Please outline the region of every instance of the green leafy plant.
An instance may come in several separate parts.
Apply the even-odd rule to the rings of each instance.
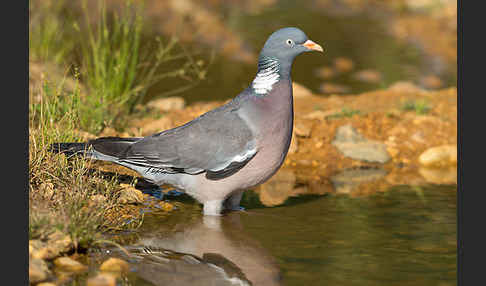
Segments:
[[[90,92],[82,111],[88,115],[83,117],[81,123],[84,128],[96,133],[125,113],[130,113],[138,103],[142,102],[149,88],[164,78],[177,77],[185,77],[189,84],[181,90],[184,90],[191,87],[204,77],[204,72],[200,66],[194,62],[188,53],[174,54],[174,49],[178,43],[177,39],[173,38],[164,44],[161,38],[157,37],[151,42],[152,46],[146,45],[142,47],[143,37],[142,33],[145,27],[145,23],[142,16],[142,4],[136,5],[130,1],[126,1],[119,13],[115,11],[109,14],[103,1],[99,1],[99,18],[95,25],[91,24],[89,20],[90,15],[85,1],[83,4],[83,12],[86,24],[85,35],[87,41],[81,42],[82,74]],[[160,72],[161,66],[166,62],[184,57],[188,59],[182,67],[172,71]],[[78,31],[82,32],[77,24]]]
[[[404,103],[402,107],[402,110],[407,111],[415,111],[417,114],[422,115],[426,114],[430,111],[431,107],[425,100],[418,100],[412,101],[412,100]]]

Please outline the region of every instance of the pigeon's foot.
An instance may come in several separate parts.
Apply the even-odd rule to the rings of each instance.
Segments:
[[[239,205],[242,198],[243,192],[244,191],[238,191],[236,192],[235,192],[226,199],[224,203],[224,207],[226,210],[235,211],[242,211],[245,209]]]
[[[210,200],[212,201],[208,201],[204,202],[203,211],[203,213],[204,215],[221,216],[221,213],[223,205],[223,200]]]

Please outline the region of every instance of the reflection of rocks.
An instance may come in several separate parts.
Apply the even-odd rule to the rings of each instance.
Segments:
[[[457,165],[457,145],[443,145],[442,146],[438,146],[430,148],[423,152],[419,157],[419,162],[424,166],[430,167],[431,166],[442,166]]]
[[[96,276],[88,279],[86,285],[89,286],[116,286],[116,278],[114,275],[107,273],[101,273]]]
[[[273,176],[273,177],[259,187],[259,195],[261,203],[267,206],[274,206],[279,205],[285,202],[288,197],[293,195],[294,187],[296,181],[296,177],[292,171],[286,169],[282,169]]]
[[[331,177],[331,180],[334,186],[336,193],[343,193],[348,194],[352,192],[357,187],[362,183],[374,181],[379,179],[385,176],[387,172],[383,169],[371,168],[367,168],[365,169],[362,168],[358,169],[351,169],[345,170]]]
[[[355,130],[350,124],[339,127],[336,133],[335,138],[332,144],[346,156],[353,159],[362,160],[370,162],[386,163],[390,158],[386,149],[386,145],[380,142],[369,140],[364,137]]]
[[[274,260],[260,244],[245,233],[239,220],[240,216],[245,214],[236,212],[220,217],[208,216],[197,218],[195,222],[177,224],[182,228],[175,232],[164,229],[150,232],[135,245],[126,247],[131,254],[129,261],[134,261],[135,271],[139,277],[156,285],[217,285],[279,285],[279,271]]]
[[[457,166],[450,166],[445,168],[431,168],[423,167],[419,168],[419,172],[428,183],[437,184],[457,184]]]

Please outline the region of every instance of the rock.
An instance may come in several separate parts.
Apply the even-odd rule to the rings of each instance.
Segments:
[[[336,73],[333,68],[329,67],[322,67],[316,70],[316,75],[324,79],[329,79],[333,77]]]
[[[50,273],[50,272],[47,265],[45,261],[39,258],[29,258],[29,282],[32,284],[40,282],[46,280]]]
[[[383,163],[387,162],[390,158],[385,144],[377,141],[368,140],[356,131],[350,124],[339,127],[332,143],[332,144],[347,157],[354,159],[366,161]]]
[[[36,286],[56,286],[56,284],[48,282],[44,282],[36,284]]]
[[[295,131],[291,139],[291,141],[288,152],[288,154],[295,154],[298,150],[298,141],[295,135]]]
[[[391,91],[399,93],[413,93],[415,94],[424,92],[424,90],[414,84],[410,82],[404,82],[400,81],[395,83],[388,88],[388,91]]]
[[[128,184],[121,184],[122,188],[123,188],[120,192],[120,197],[118,198],[118,202],[122,204],[139,204],[143,203],[144,199],[143,193],[132,186]]]
[[[337,71],[338,70],[340,72],[347,72],[351,71],[354,67],[354,64],[352,60],[348,58],[341,57],[334,59],[334,65]]]
[[[336,193],[344,193],[349,194],[358,186],[362,183],[367,182],[374,181],[379,179],[385,176],[387,172],[383,169],[371,168],[367,168],[365,169],[362,168],[358,169],[348,169],[341,172],[335,175],[330,178],[334,186]]]
[[[116,272],[128,272],[129,270],[129,264],[125,261],[121,259],[112,257],[108,259],[101,264],[100,269],[101,271]]]
[[[352,90],[349,87],[342,85],[330,83],[326,82],[328,83],[324,83],[320,86],[320,90],[322,93],[331,94],[339,94],[348,93]]]
[[[432,89],[437,89],[442,87],[443,85],[443,83],[439,77],[433,75],[429,75],[421,79],[421,83],[425,88]]]
[[[33,258],[46,259],[52,259],[59,256],[63,253],[67,252],[74,248],[73,242],[70,236],[57,230],[51,234],[47,238],[47,242],[43,242],[39,240],[29,240],[29,251]]]
[[[352,76],[356,79],[363,82],[372,83],[378,83],[382,80],[382,76],[380,72],[374,70],[370,70],[368,69],[366,70],[362,70],[357,72]]]
[[[310,137],[311,131],[311,130],[310,126],[302,123],[296,123],[294,127],[294,131],[296,136],[301,137]]]
[[[312,91],[304,86],[295,82],[294,81],[292,85],[293,87],[293,96],[296,98],[309,96],[313,95]]]
[[[293,191],[296,180],[296,176],[292,171],[285,169],[281,169],[270,179],[259,187],[259,197],[261,202],[266,206],[274,206],[279,205],[285,202],[288,197],[293,195]]]
[[[457,166],[449,166],[444,168],[422,167],[419,168],[419,172],[422,176],[428,183],[437,184],[457,184]]]
[[[457,145],[441,145],[443,146],[438,146],[430,148],[423,152],[419,157],[419,161],[421,165],[429,167],[432,166],[440,167],[441,166],[448,166],[457,164]]]
[[[59,257],[54,260],[54,265],[58,268],[64,271],[73,272],[83,272],[83,271],[87,270],[87,266],[86,266],[75,260],[71,258],[67,257]]]
[[[101,273],[94,277],[88,279],[86,283],[86,286],[116,286],[116,278],[114,275],[107,273]]]
[[[151,101],[147,104],[147,106],[166,112],[172,110],[180,110],[184,108],[185,106],[185,102],[184,98],[180,97],[167,97],[169,98],[164,98],[158,99]]]

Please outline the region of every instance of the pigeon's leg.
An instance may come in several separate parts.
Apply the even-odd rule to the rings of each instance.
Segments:
[[[229,210],[237,211],[241,211],[245,209],[239,205],[244,191],[242,190],[239,191],[233,192],[226,200],[224,203],[224,207]]]
[[[210,200],[204,202],[203,210],[203,214],[206,215],[222,216],[221,215],[221,213],[223,204],[223,200]]]

